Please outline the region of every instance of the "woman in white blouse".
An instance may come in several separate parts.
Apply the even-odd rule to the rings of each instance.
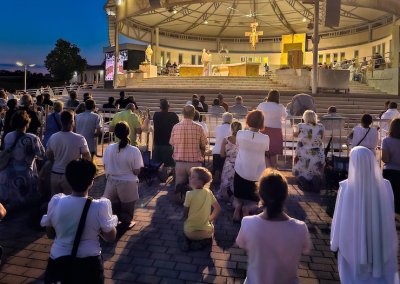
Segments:
[[[237,132],[236,143],[238,146],[238,153],[235,163],[234,186],[234,203],[235,209],[233,217],[233,221],[240,221],[241,217],[249,215],[251,211],[257,207],[259,200],[256,183],[264,169],[266,168],[265,159],[265,152],[269,150],[270,138],[266,135],[259,132],[264,126],[264,117],[262,112],[258,110],[255,110],[248,113],[246,120],[247,130],[241,130]]]
[[[139,198],[138,190],[139,182],[138,176],[143,165],[143,161],[141,153],[137,147],[130,145],[129,135],[130,131],[128,124],[124,121],[121,121],[116,124],[114,132],[116,137],[120,140],[118,143],[114,143],[108,146],[104,153],[103,161],[107,178],[106,186],[103,197],[110,199],[112,203],[113,212],[116,213],[121,222],[118,226],[118,229],[125,230],[130,229],[136,224],[133,220],[134,211],[135,207],[135,203]]]
[[[281,104],[279,103],[280,93],[276,90],[271,90],[268,94],[266,101],[259,104],[257,109],[263,112],[264,116],[264,128],[262,132],[270,137],[270,141],[269,150],[265,154],[266,163],[267,167],[276,167],[277,163],[277,155],[283,155],[283,143],[282,126],[282,122],[287,116],[286,108]]]
[[[45,283],[104,283],[104,272],[99,236],[105,240],[110,242],[114,240],[116,236],[116,227],[118,220],[116,216],[112,215],[111,204],[109,200],[104,198],[93,200],[89,206],[88,212],[76,255],[78,259],[79,265],[72,270],[62,266],[66,263],[60,258],[71,255],[76,234],[83,210],[88,198],[88,191],[92,187],[94,178],[96,173],[96,166],[90,161],[81,159],[72,161],[67,165],[65,175],[68,182],[72,188],[72,195],[57,194],[53,196],[48,206],[48,210],[47,215],[44,215],[41,221],[41,225],[46,227],[46,231],[49,238],[55,238],[54,242],[51,248],[50,256],[48,266],[46,270]]]
[[[364,114],[361,119],[361,124],[354,127],[352,131],[348,136],[351,141],[351,146],[354,147],[359,146],[363,146],[371,150],[375,155],[375,150],[378,144],[378,129],[374,127],[371,127],[373,120],[372,116],[369,114]]]

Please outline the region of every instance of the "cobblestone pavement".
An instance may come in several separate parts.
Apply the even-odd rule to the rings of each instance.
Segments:
[[[242,283],[246,273],[246,253],[235,245],[235,238],[240,226],[231,222],[232,209],[222,202],[223,209],[215,224],[216,232],[212,248],[203,251],[183,252],[179,249],[183,223],[181,206],[176,205],[170,200],[172,187],[154,182],[152,186],[141,183],[140,190],[141,199],[135,214],[136,226],[120,237],[118,241],[112,244],[102,244],[105,269],[106,283]],[[26,211],[15,216],[11,216],[0,224],[0,242],[5,250],[3,265],[0,270],[0,283],[41,283],[52,243],[45,235],[34,226],[32,215]],[[322,206],[324,201],[319,194],[303,193],[294,184],[289,172],[285,174],[289,179],[290,186],[287,212],[293,217],[303,220],[307,223],[313,241],[313,249],[309,255],[303,257],[298,269],[298,274],[302,283],[339,283],[337,264],[334,254],[329,250],[330,219]],[[95,197],[101,196],[105,183],[104,175],[99,175],[90,194]]]

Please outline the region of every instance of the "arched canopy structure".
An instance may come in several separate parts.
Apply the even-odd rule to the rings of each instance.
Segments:
[[[151,33],[157,28],[160,34],[166,36],[212,40],[223,39],[223,40],[245,38],[244,33],[249,30],[250,23],[255,21],[259,22],[259,29],[265,33],[261,38],[270,38],[279,37],[283,34],[298,33],[311,33],[310,27],[314,17],[313,5],[304,4],[311,1],[293,0],[239,0],[219,1],[155,0],[107,0],[105,8],[109,16],[109,32],[110,44],[114,45],[115,22],[119,22],[119,31],[128,37],[140,40],[147,34]],[[400,16],[400,0],[342,0],[340,27],[320,27],[321,35],[333,33],[344,33],[348,31],[360,31],[388,24],[393,21],[394,17]],[[117,14],[116,9],[117,3],[119,4]]]

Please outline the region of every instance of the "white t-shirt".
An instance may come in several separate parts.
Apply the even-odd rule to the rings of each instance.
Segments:
[[[392,120],[396,118],[400,118],[400,112],[396,109],[389,109],[384,113],[382,114],[381,119],[385,119]],[[389,129],[390,122],[383,122],[381,123],[381,127],[383,130],[383,138],[387,136],[386,135]]]
[[[223,143],[224,138],[231,135],[231,125],[226,123],[218,126],[215,129],[215,145],[212,150],[212,154],[217,154],[219,155],[221,151],[222,141]]]
[[[49,202],[47,215],[42,216],[41,226],[50,226],[54,228],[56,232],[56,237],[51,249],[50,256],[52,259],[71,254],[73,244],[78,226],[86,200],[86,197],[79,197],[61,194],[55,194]],[[111,231],[118,223],[118,217],[112,214],[111,204],[109,200],[104,198],[93,200],[89,208],[85,225],[77,253],[77,257],[97,256],[101,254],[101,249],[99,241],[99,236],[100,230],[107,233]]]
[[[252,181],[257,181],[263,171],[266,167],[265,158],[265,152],[269,150],[269,145],[270,141],[269,136],[258,132],[254,132],[249,130],[241,130],[237,132],[236,143],[238,146],[238,152],[237,157],[235,163],[235,169],[236,173],[240,175],[244,179]]]
[[[133,174],[133,170],[138,169],[144,166],[142,156],[140,151],[136,146],[128,145],[120,150],[118,150],[119,144],[117,143],[113,143],[106,148],[104,154],[103,158],[103,162],[105,166],[105,173],[111,177],[115,179],[129,181],[137,181],[138,177]]]
[[[282,120],[286,118],[287,116],[286,108],[281,104],[278,104],[274,102],[263,102],[258,105],[257,109],[263,112],[264,116],[264,125],[265,127],[274,128],[282,128]]]
[[[69,162],[80,158],[83,153],[89,153],[88,146],[86,140],[82,135],[71,132],[60,131],[52,135],[49,139],[47,146],[48,150],[52,151],[54,155],[54,163],[52,169],[52,171],[59,173],[64,173],[65,169]]]
[[[353,128],[353,130],[352,147],[356,147],[359,142],[361,141],[361,143],[357,146],[363,146],[370,149],[371,150],[375,150],[378,144],[378,132],[377,128],[370,128],[370,130],[366,136],[368,129],[369,128],[365,128],[359,125],[358,125]],[[363,139],[364,135],[366,137]]]
[[[270,221],[265,219],[258,215],[244,217],[242,221],[240,230],[237,237],[236,242],[239,246],[247,251],[248,258],[247,277],[244,283],[251,284],[289,284],[300,283],[297,277],[297,271],[302,253],[308,253],[311,247],[311,243],[307,227],[304,222],[291,218],[286,221]]]

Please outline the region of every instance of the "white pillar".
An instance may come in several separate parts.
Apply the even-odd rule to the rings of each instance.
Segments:
[[[314,24],[313,45],[313,65],[312,74],[313,78],[312,83],[312,94],[317,94],[318,84],[318,54],[319,34],[319,0],[314,0]]]
[[[155,64],[153,65],[159,65],[160,63],[160,59],[159,61],[160,56],[159,41],[159,27],[156,27],[155,30],[155,45],[154,60]]]
[[[115,42],[114,61],[114,72],[113,85],[114,89],[118,87],[117,85],[118,77],[118,70],[119,52],[119,29],[118,12],[119,8],[117,7],[119,6],[116,2],[116,12],[115,35]]]

